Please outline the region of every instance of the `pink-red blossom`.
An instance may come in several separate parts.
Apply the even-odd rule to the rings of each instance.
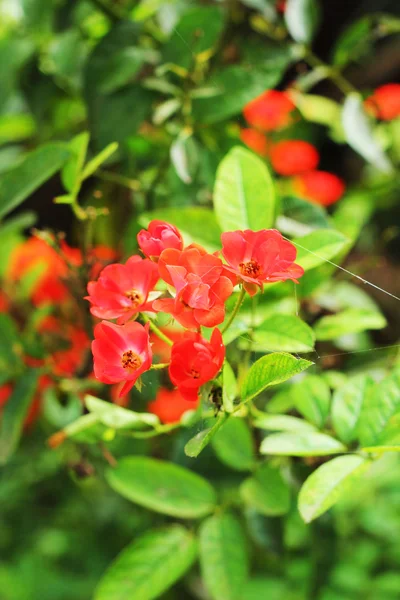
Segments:
[[[134,315],[142,311],[151,310],[151,303],[147,303],[148,298],[159,278],[157,265],[148,259],[143,259],[135,254],[124,264],[115,263],[107,266],[101,271],[98,281],[91,281],[88,285],[89,296],[85,297],[92,303],[90,310],[94,316],[104,319],[118,319],[118,323],[124,323]]]
[[[223,322],[225,315],[225,302],[232,293],[236,278],[226,268],[220,258],[207,252],[199,246],[192,245],[182,251],[174,249],[164,250],[160,257],[158,265],[161,278],[177,291],[175,297],[156,300],[153,304],[154,310],[171,313],[174,318],[184,327],[188,329],[198,329],[201,325],[212,327]]]
[[[251,230],[228,232],[222,234],[222,253],[228,264],[227,268],[237,275],[250,295],[254,295],[258,287],[262,289],[264,283],[271,283],[290,279],[295,281],[305,273],[302,267],[294,262],[297,254],[295,246],[290,242],[284,239],[278,230],[270,229],[255,232]]]
[[[129,392],[141,375],[151,367],[152,361],[152,353],[149,336],[148,325],[144,326],[137,322],[129,322],[122,325],[118,325],[105,321],[95,326],[94,334],[95,338],[92,344],[92,350],[94,361],[94,372],[97,379],[103,383],[110,384],[125,382],[119,393],[121,397]]]
[[[160,220],[154,220],[150,222],[147,230],[141,230],[137,236],[138,244],[144,255],[154,260],[158,258],[163,250],[171,248],[182,250],[183,246],[183,242],[182,237],[179,231],[175,226]]]
[[[197,398],[195,402],[189,402],[183,397],[178,389],[170,390],[164,388],[160,388],[157,394],[156,399],[148,404],[148,411],[158,416],[162,423],[174,423],[179,421],[185,412],[195,409],[198,403]]]
[[[214,329],[210,341],[205,340],[199,333],[190,332],[186,332],[183,339],[172,346],[171,361],[169,368],[169,373],[171,380],[177,387],[182,396],[189,401],[196,402],[198,398],[199,389],[202,385],[215,377],[221,369],[225,356],[225,348],[223,342],[221,333],[219,329]]]

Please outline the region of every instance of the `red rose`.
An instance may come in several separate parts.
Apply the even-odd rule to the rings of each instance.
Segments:
[[[198,333],[186,332],[182,341],[175,343],[172,348],[171,361],[169,368],[169,373],[171,380],[185,399],[193,402],[197,401],[199,389],[202,385],[215,377],[221,369],[225,356],[225,348],[223,342],[221,333],[219,329],[214,329],[210,342],[206,340]]]
[[[300,266],[294,263],[297,252],[295,247],[291,242],[284,240],[281,234],[275,229],[256,231],[248,230],[223,233],[221,237],[222,243],[222,253],[228,264],[228,268],[244,282],[244,287],[250,295],[254,295],[258,287],[262,289],[264,283],[270,283],[290,279],[295,281],[305,273]]]
[[[139,312],[151,309],[151,304],[146,304],[150,293],[154,288],[159,278],[157,265],[148,259],[143,259],[139,256],[133,256],[124,264],[115,263],[107,266],[101,271],[98,281],[89,282],[88,287],[89,296],[85,297],[92,303],[90,311],[94,316],[104,319],[118,319],[118,323],[123,323]]]
[[[94,361],[94,372],[97,379],[107,384],[113,384],[124,381],[124,385],[120,391],[120,397],[129,392],[142,373],[150,369],[152,362],[152,353],[148,330],[148,324],[144,326],[137,322],[129,322],[121,326],[103,321],[96,326],[94,332],[95,338],[92,344],[92,349]]]

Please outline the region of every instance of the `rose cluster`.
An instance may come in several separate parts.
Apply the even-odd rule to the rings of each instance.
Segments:
[[[120,397],[128,393],[143,373],[152,367],[153,353],[150,329],[168,347],[172,347],[167,355],[170,381],[177,389],[173,394],[162,391],[163,398],[174,400],[179,397],[196,405],[201,386],[217,376],[224,362],[225,352],[221,331],[217,326],[222,324],[226,317],[226,302],[237,285],[252,296],[266,284],[289,279],[295,281],[303,275],[303,269],[295,263],[297,249],[276,230],[263,230],[255,232],[250,230],[222,233],[222,251],[211,254],[198,244],[184,245],[181,233],[173,225],[160,221],[152,221],[147,228],[138,234],[138,244],[144,256],[134,255],[124,264],[110,264],[101,271],[97,279],[89,283],[87,300],[91,303],[91,314],[103,320],[95,326],[93,348],[94,372],[97,379],[107,384],[120,384]],[[152,317],[160,311],[169,314],[181,327],[180,335],[172,339],[157,327]],[[159,410],[166,422],[172,418],[163,409],[160,397],[153,404],[154,413]],[[202,331],[202,327],[214,329],[208,336]]]

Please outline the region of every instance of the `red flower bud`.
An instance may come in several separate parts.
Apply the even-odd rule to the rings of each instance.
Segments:
[[[289,96],[284,92],[273,90],[268,90],[247,104],[244,108],[243,113],[245,118],[249,124],[264,131],[270,131],[283,128],[289,124],[291,120],[291,112],[296,108]]]
[[[293,187],[296,193],[311,202],[325,206],[328,206],[338,201],[342,196],[345,190],[345,182],[337,176],[328,172],[315,170],[305,173],[293,178]]]
[[[299,140],[286,140],[277,143],[273,146],[270,157],[273,168],[278,174],[286,176],[295,175],[311,170],[316,168],[319,162],[320,157],[316,148],[311,144],[305,141]]]
[[[394,119],[400,116],[400,84],[394,83],[390,83],[379,87],[373,93],[365,102],[366,109],[378,118],[382,120],[389,121]]]
[[[194,402],[188,402],[181,394],[178,390],[169,390],[161,388],[158,392],[155,400],[148,404],[148,411],[158,416],[162,423],[174,423],[179,421],[183,414],[189,410],[195,409],[198,403],[198,399]]]
[[[252,150],[261,156],[267,157],[269,149],[269,145],[268,140],[265,135],[255,129],[247,128],[242,128],[240,134],[240,138],[242,142],[246,145]]]
[[[141,230],[137,237],[139,247],[146,256],[153,259],[157,259],[163,250],[169,248],[173,248],[181,251],[183,247],[183,242],[182,237],[178,229],[174,226],[165,222],[157,220],[154,220],[150,222],[147,230]]]

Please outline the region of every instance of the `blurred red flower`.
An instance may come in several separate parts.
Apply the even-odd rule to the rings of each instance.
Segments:
[[[119,393],[120,397],[128,393],[142,373],[150,369],[152,361],[152,353],[149,336],[148,325],[144,326],[137,322],[128,322],[121,326],[103,321],[95,327],[94,334],[95,338],[92,344],[92,349],[94,361],[94,372],[97,379],[107,384],[113,384],[124,381],[125,383]]]
[[[147,302],[149,294],[154,288],[159,278],[157,265],[148,259],[144,259],[136,255],[129,258],[125,264],[115,263],[107,266],[101,271],[98,281],[91,281],[88,285],[89,296],[85,297],[92,303],[90,311],[94,316],[104,319],[118,319],[118,323],[124,323],[134,315],[142,311],[152,310],[151,303]]]
[[[290,279],[295,281],[304,274],[303,267],[294,263],[297,252],[295,247],[291,242],[284,240],[281,234],[275,229],[255,231],[250,230],[229,232],[223,233],[221,237],[222,243],[222,253],[228,264],[228,268],[242,280],[245,289],[250,295],[254,295],[258,287],[262,289],[264,283],[270,283]]]
[[[269,150],[269,143],[267,137],[262,133],[255,129],[247,128],[242,128],[240,132],[240,138],[242,142],[259,155],[264,157],[268,156]]]
[[[155,259],[159,257],[162,251],[169,248],[173,248],[181,251],[183,247],[183,242],[182,237],[178,229],[174,226],[163,221],[154,220],[149,223],[147,230],[141,230],[137,235],[138,244],[144,255],[150,258]]]
[[[295,106],[287,93],[275,90],[269,90],[264,92],[259,96],[247,104],[244,108],[243,113],[246,120],[250,125],[264,131],[270,131],[280,129],[289,125],[292,119],[291,114],[295,109]]]
[[[320,158],[318,151],[313,145],[305,141],[299,140],[285,140],[275,144],[272,148],[270,156],[272,165],[275,171],[279,174],[285,176],[296,175],[316,168],[319,162]]]
[[[177,386],[180,393],[187,400],[194,402],[198,401],[198,393],[201,386],[215,377],[221,369],[225,356],[225,348],[223,342],[221,333],[219,329],[214,329],[210,341],[205,340],[199,333],[190,332],[186,332],[182,340],[174,344],[172,348],[171,361],[169,368],[169,372],[172,383]]]
[[[236,278],[232,276],[217,256],[209,254],[199,246],[190,246],[182,251],[172,249],[164,250],[160,257],[158,265],[161,278],[176,290],[175,298],[156,300],[153,304],[154,310],[171,313],[174,318],[184,327],[190,329],[197,329],[201,325],[212,327],[223,322],[225,315],[225,301],[232,293]]]
[[[293,189],[302,197],[314,203],[319,204],[324,206],[328,206],[338,201],[343,196],[345,189],[345,184],[343,180],[334,174],[324,171],[314,170],[294,177],[292,181]]]
[[[190,402],[182,396],[179,390],[169,390],[164,388],[160,388],[157,394],[156,399],[148,404],[148,411],[158,416],[161,422],[166,424],[178,422],[184,413],[197,407],[198,403],[198,399],[194,402]]]
[[[400,116],[400,84],[396,83],[390,83],[381,86],[376,89],[371,96],[366,99],[365,104],[366,109],[378,118],[385,121],[390,121]]]

